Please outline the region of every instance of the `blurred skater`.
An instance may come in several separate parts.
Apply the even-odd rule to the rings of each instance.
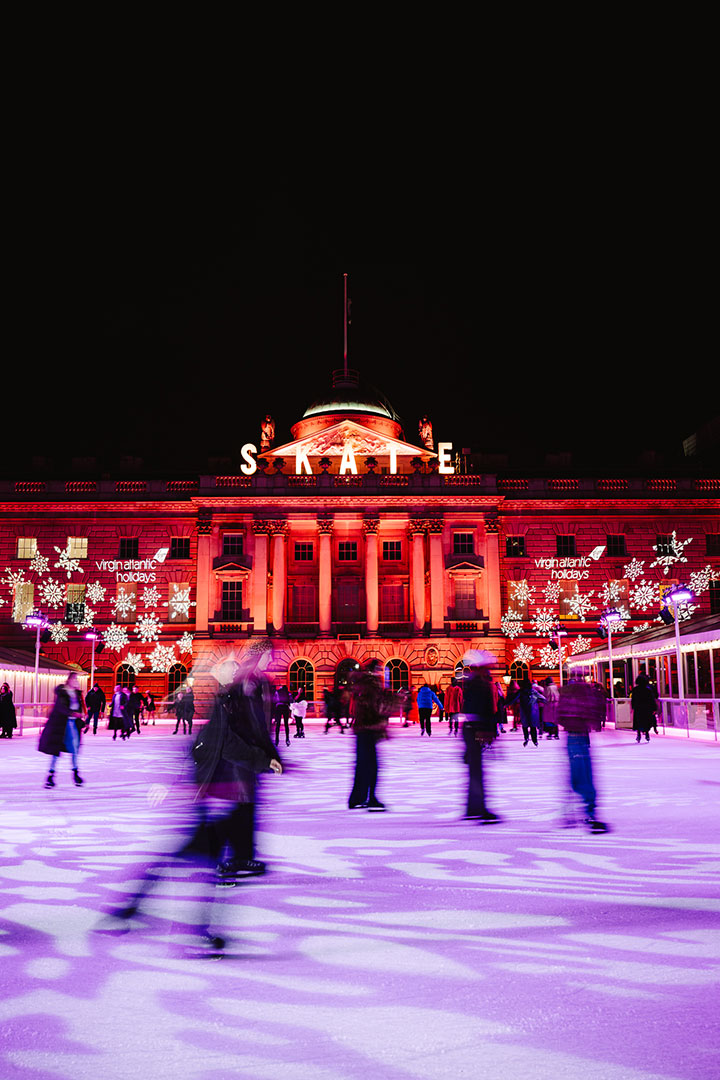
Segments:
[[[450,686],[446,692],[445,697],[445,708],[448,719],[448,735],[454,734],[456,738],[458,734],[459,716],[462,709],[462,689],[457,679],[452,677]]]
[[[331,691],[326,688],[323,693],[325,708],[326,721],[324,733],[327,733],[332,725],[339,726],[341,732],[345,731],[340,715],[341,705],[338,691]]]
[[[419,689],[417,693],[417,704],[420,726],[420,736],[427,734],[429,738],[431,735],[431,718],[433,705],[438,705],[439,715],[442,715],[443,709],[443,704],[440,700],[435,692],[429,684],[425,683]]]
[[[646,742],[650,741],[650,729],[654,727],[657,734],[656,717],[657,701],[647,676],[641,673],[637,677],[631,693],[630,704],[633,716],[633,729],[636,733],[636,742],[640,743],[643,734]]]
[[[395,695],[384,689],[382,681],[383,668],[379,660],[373,659],[368,662],[365,667],[353,675],[351,686],[351,710],[355,735],[356,750],[354,779],[348,802],[349,809],[362,808],[371,811],[384,811],[387,807],[377,799],[378,768],[377,743],[387,737],[388,720],[395,704]]]
[[[204,872],[199,901],[201,938],[219,952],[226,944],[221,937],[210,930],[212,895],[218,874],[222,884],[234,884],[239,876],[264,872],[265,864],[254,859],[254,836],[257,775],[263,772],[281,773],[283,768],[268,732],[264,708],[266,692],[264,673],[272,657],[272,643],[265,639],[250,645],[237,665],[234,681],[218,693],[209,719],[198,732],[191,754],[196,819],[191,835],[168,859]],[[114,912],[112,918],[124,924],[139,912],[144,899],[163,876],[152,866],[145,870],[139,887],[126,906]],[[113,929],[112,925],[98,929]]]
[[[86,712],[86,722],[84,730],[86,733],[92,723],[93,734],[97,734],[98,722],[106,706],[106,697],[104,692],[96,682],[87,694],[85,698]]]
[[[465,817],[483,823],[494,823],[501,820],[499,816],[488,809],[485,796],[484,765],[484,754],[497,735],[497,710],[491,668],[497,661],[491,653],[480,650],[468,650],[462,658],[466,670],[463,686],[462,712],[465,716],[462,732],[465,745],[465,761],[468,767],[468,785]]]
[[[296,728],[295,738],[305,739],[304,720],[307,712],[308,704],[303,690],[299,689],[295,697],[290,705],[291,716]]]
[[[566,729],[571,789],[584,805],[585,822],[593,833],[608,832],[608,826],[596,819],[597,794],[594,782],[591,755],[590,732],[600,730],[604,720],[606,708],[606,700],[602,691],[587,683],[577,674],[559,692],[559,697],[557,717],[559,725]],[[565,823],[570,825],[575,823],[568,818]]]
[[[286,746],[290,745],[289,729],[290,715],[290,693],[288,687],[284,685],[276,689],[273,714],[273,718],[275,725],[275,745],[277,746],[279,742],[279,736],[281,723],[283,723],[285,730]]]
[[[80,745],[81,731],[84,726],[84,702],[79,687],[78,676],[73,672],[68,677],[67,681],[56,688],[54,705],[40,735],[38,750],[51,757],[48,775],[44,785],[47,789],[55,786],[54,774],[61,753],[66,752],[71,755],[74,784],[79,787],[84,782],[78,771],[78,757]]]
[[[527,746],[530,738],[534,746],[538,746],[538,726],[540,722],[540,704],[545,701],[544,695],[537,685],[526,675],[520,684],[518,691],[506,701],[508,705],[517,704],[519,711],[524,737],[523,745]]]

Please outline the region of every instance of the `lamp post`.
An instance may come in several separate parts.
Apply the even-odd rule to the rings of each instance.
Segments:
[[[38,611],[31,611],[26,616],[23,625],[25,629],[34,629],[36,633],[35,662],[35,669],[33,705],[37,705],[39,696],[39,662],[41,633],[49,626],[48,620]]]
[[[674,616],[676,659],[678,682],[678,695],[681,702],[684,698],[685,693],[684,682],[684,677],[680,644],[679,622],[678,605],[687,602],[693,598],[693,594],[687,585],[677,584],[664,593],[663,598],[673,604]]]
[[[613,707],[613,719],[614,717],[614,675],[612,651],[612,624],[618,622],[622,621],[622,615],[615,609],[606,609],[601,616],[601,625],[605,628],[608,638],[608,652],[609,666],[610,688],[610,696]]]

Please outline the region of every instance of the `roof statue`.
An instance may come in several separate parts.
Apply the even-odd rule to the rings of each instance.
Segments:
[[[268,413],[261,425],[260,453],[264,452],[268,450],[272,447],[275,437],[275,422]]]
[[[424,416],[419,422],[419,434],[420,440],[425,447],[430,450],[434,449],[432,423],[427,416]]]

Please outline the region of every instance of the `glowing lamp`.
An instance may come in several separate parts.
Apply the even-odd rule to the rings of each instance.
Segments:
[[[675,604],[688,602],[693,599],[693,594],[689,587],[681,584],[677,584],[664,593],[664,598]]]
[[[601,618],[606,625],[621,621],[623,617],[616,609],[610,609],[603,612]]]
[[[48,628],[49,624],[45,617],[40,612],[31,612],[26,615],[23,625],[26,629],[43,629]]]

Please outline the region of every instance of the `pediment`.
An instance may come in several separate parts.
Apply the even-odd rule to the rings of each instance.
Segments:
[[[438,457],[435,452],[382,434],[351,420],[343,420],[331,426],[294,441],[264,452],[263,456],[267,458],[286,458],[295,457],[298,452],[304,453],[309,459],[324,457],[341,457],[349,448],[358,460],[368,456],[387,457],[393,452],[399,457],[410,458],[418,457],[425,461]]]
[[[453,556],[451,555],[446,557],[445,564],[446,571],[450,576],[457,575],[467,576],[480,574],[484,568],[484,560],[482,556],[476,555]]]

